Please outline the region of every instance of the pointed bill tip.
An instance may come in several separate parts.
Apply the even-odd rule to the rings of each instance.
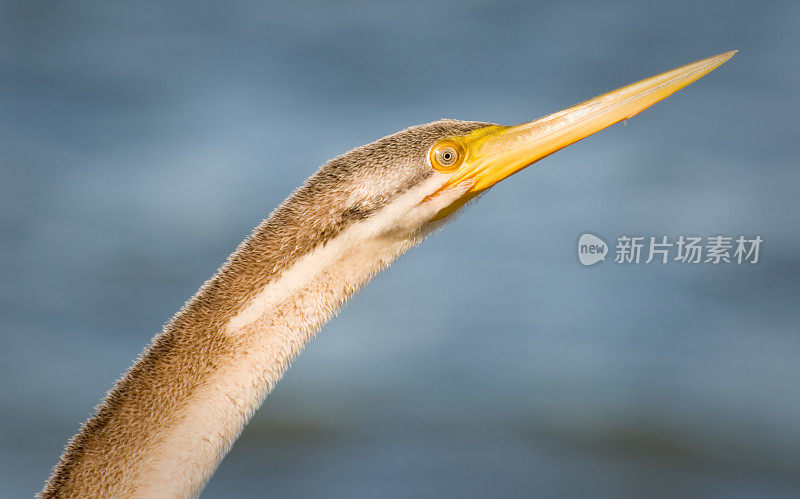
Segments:
[[[739,50],[730,51],[718,54],[696,62],[701,63],[710,63],[715,68],[720,66],[726,62],[734,56]]]

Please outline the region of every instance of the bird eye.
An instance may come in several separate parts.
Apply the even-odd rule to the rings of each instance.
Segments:
[[[455,170],[461,164],[462,154],[459,145],[451,142],[448,142],[434,146],[431,151],[431,163],[434,168],[440,171],[447,172]]]
[[[447,147],[440,150],[438,154],[438,159],[440,164],[444,166],[451,166],[455,162],[456,156],[456,152],[452,147]]]

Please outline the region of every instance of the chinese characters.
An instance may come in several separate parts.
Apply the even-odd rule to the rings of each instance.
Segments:
[[[668,236],[639,236],[621,235],[617,240],[614,263],[643,264],[655,263],[666,264],[671,261],[689,264],[709,263],[714,265],[735,263],[740,264],[756,264],[759,260],[759,253],[763,240],[759,234],[749,239],[741,235],[736,238],[729,236],[717,235],[704,238],[700,237],[679,235],[676,239]]]

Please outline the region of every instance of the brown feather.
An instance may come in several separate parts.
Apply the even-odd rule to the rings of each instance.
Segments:
[[[252,301],[256,294],[312,250],[325,244],[352,224],[368,218],[398,195],[433,174],[425,159],[431,144],[445,136],[462,134],[489,124],[443,120],[410,128],[353,150],[326,163],[251,233],[221,267],[164,327],[131,368],[108,394],[105,400],[69,443],[40,497],[80,497],[136,494],[134,478],[161,432],[180,422],[180,415],[195,391],[227,361],[234,358],[242,345],[221,332],[225,324]],[[365,192],[360,198],[353,200],[353,192]]]

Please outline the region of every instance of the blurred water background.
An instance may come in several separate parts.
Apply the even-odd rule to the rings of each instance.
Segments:
[[[328,158],[408,126],[445,117],[510,124],[526,121],[652,74],[726,50],[742,50],[730,63],[638,117],[587,139],[497,187],[452,225],[403,258],[361,292],[306,350],[254,419],[210,483],[204,497],[797,497],[800,493],[800,219],[798,151],[800,2],[496,2],[492,1],[206,2],[52,2],[0,1],[0,401],[0,496],[22,498],[39,490],[65,443],[148,340],[272,208]],[[612,240],[619,235],[761,235],[765,242],[757,265],[578,265],[574,243],[587,230]]]

